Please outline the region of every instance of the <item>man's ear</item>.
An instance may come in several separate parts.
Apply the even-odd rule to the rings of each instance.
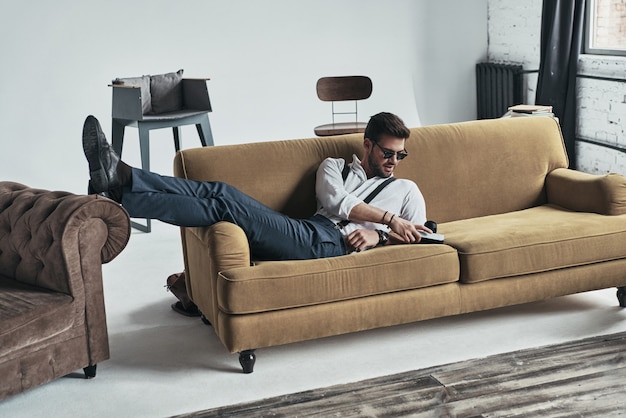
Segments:
[[[370,139],[366,138],[364,138],[363,145],[364,149],[367,153],[371,152],[372,146],[373,148],[373,143]]]

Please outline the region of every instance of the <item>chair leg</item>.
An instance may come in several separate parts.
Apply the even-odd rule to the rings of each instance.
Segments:
[[[112,146],[114,150],[121,159],[122,153],[124,136],[125,126],[121,123],[119,123],[116,119],[112,119]]]
[[[148,233],[152,232],[151,231],[151,219],[146,219],[146,224],[144,225],[135,221],[131,221],[131,227],[141,232]]]
[[[202,146],[213,146],[214,142],[211,128],[209,120],[208,115],[205,116],[200,123],[196,124],[196,126],[200,139]]]
[[[172,127],[174,139],[175,151],[176,152],[180,151],[180,130],[178,126]]]
[[[149,130],[144,128],[139,124],[138,130],[139,132],[140,150],[142,169],[147,170],[145,171],[150,171],[150,153],[149,134]]]
[[[142,169],[150,171],[150,156],[149,133],[149,129],[145,129],[140,125],[138,126],[140,146],[140,150]],[[131,226],[136,229],[142,232],[149,233],[151,232],[151,219],[146,219],[146,226],[131,220]]]

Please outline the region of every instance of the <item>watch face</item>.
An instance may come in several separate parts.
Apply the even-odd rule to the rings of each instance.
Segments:
[[[384,231],[380,230],[376,230],[379,236],[379,241],[378,245],[382,245],[386,243],[387,243],[389,237],[387,233]]]

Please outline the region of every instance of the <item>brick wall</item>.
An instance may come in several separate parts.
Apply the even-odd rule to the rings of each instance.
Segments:
[[[522,63],[525,69],[538,69],[540,50],[540,31],[542,0],[527,0],[523,2],[514,0],[488,0],[488,32],[489,36],[488,55],[490,60]],[[606,144],[618,148],[626,149],[626,83],[585,78],[579,78],[577,94],[578,106],[577,136]],[[617,172],[626,175],[626,152],[585,142],[579,140],[577,147],[578,170],[593,173]],[[626,57],[606,57],[583,55],[579,62],[579,74],[626,79]],[[536,84],[536,76],[529,76],[526,80],[527,86],[526,103],[534,103]],[[605,0],[624,6],[625,0]]]
[[[538,70],[540,59],[540,36],[542,0],[526,0],[522,1],[500,0],[488,0],[488,57],[489,61],[516,63],[522,64],[525,70]],[[529,73],[523,78],[526,86],[525,97],[525,103],[534,103],[537,80],[537,73]]]

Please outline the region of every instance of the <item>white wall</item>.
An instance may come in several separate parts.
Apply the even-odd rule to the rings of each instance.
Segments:
[[[487,0],[446,0],[439,2],[408,0],[381,1],[373,0],[191,0],[176,2],[159,0],[95,1],[61,0],[53,2],[3,2],[0,6],[0,110],[0,180],[18,181],[35,187],[85,192],[88,171],[80,143],[83,119],[90,113],[99,118],[106,133],[110,134],[111,91],[107,85],[113,78],[174,71],[183,68],[188,77],[210,77],[209,88],[214,110],[210,117],[217,145],[313,136],[312,127],[330,119],[330,105],[319,101],[315,94],[315,80],[324,75],[368,74],[374,80],[374,95],[359,106],[363,118],[383,110],[399,114],[409,126],[475,119],[474,64],[487,56]],[[152,131],[152,170],[170,174],[174,147],[170,130]],[[139,164],[136,130],[128,128],[123,158],[132,164]],[[194,128],[183,129],[183,148],[199,145]]]
[[[476,119],[476,84],[475,67],[476,63],[486,61],[488,36],[487,17],[487,1],[439,0],[428,0],[420,2],[423,6],[417,22],[418,34],[417,39],[416,70],[414,76],[415,94],[420,117],[424,125],[462,121]]]

